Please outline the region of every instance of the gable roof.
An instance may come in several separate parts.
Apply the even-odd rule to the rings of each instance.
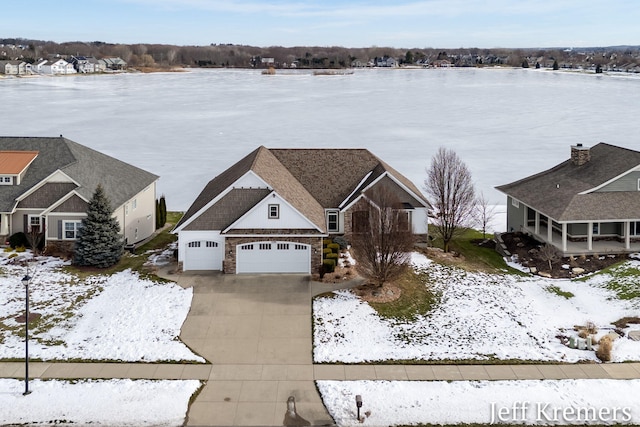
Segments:
[[[414,194],[426,207],[430,205],[413,183],[365,149],[269,149],[261,146],[209,182],[178,223],[175,229],[186,226],[192,230],[191,221],[195,221],[194,217],[204,213],[204,209],[239,179],[251,170],[322,231],[326,229],[324,209],[337,208],[344,200],[357,197],[359,192],[386,173],[390,174]]]
[[[38,151],[38,155],[28,167],[19,185],[0,186],[0,212],[11,212],[16,204],[16,199],[36,186],[59,169],[80,185],[75,191],[87,200],[91,198],[98,184],[102,184],[109,198],[114,209],[121,205],[158,179],[158,176],[87,147],[62,137],[0,137],[0,150],[7,151]]]
[[[550,169],[517,181],[496,188],[504,193],[558,221],[602,220],[607,219],[629,219],[637,217],[640,207],[640,192],[606,192],[594,193],[590,191],[640,165],[640,152],[604,143],[600,143],[590,148],[590,161],[580,166],[574,165],[570,159],[563,162]]]
[[[270,150],[295,177],[324,208],[336,208],[348,198],[357,197],[357,191],[365,188],[385,173],[391,174],[418,197],[425,206],[429,205],[426,199],[412,182],[366,149],[272,149]],[[328,180],[331,185],[326,185]]]

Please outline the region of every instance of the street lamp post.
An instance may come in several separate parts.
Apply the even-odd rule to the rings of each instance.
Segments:
[[[29,283],[31,278],[27,273],[22,280],[22,282],[25,287],[26,296],[25,301],[25,390],[23,395],[27,395],[31,393],[28,386],[29,378],[29,354],[28,350],[29,332],[28,327],[29,329]]]

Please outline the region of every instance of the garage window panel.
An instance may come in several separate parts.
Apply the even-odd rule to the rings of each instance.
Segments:
[[[197,248],[201,247],[201,243],[200,241],[196,241],[194,242],[190,242],[188,243],[188,247],[193,248]]]

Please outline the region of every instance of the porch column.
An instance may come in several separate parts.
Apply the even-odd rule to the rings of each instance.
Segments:
[[[9,235],[9,216],[10,215],[2,213],[0,217],[0,235]]]
[[[562,244],[563,252],[566,252],[567,250],[567,225],[566,223],[562,223]]]
[[[537,236],[539,234],[540,230],[540,215],[538,211],[535,211],[535,217],[534,232]]]
[[[592,251],[593,234],[593,222],[589,222],[587,223],[588,227],[587,244],[587,249],[590,251]]]
[[[550,217],[548,217],[547,222],[547,240],[550,244],[553,241],[552,238],[553,231],[552,220]]]
[[[630,221],[626,221],[624,227],[625,225],[625,248],[626,250],[630,250]]]

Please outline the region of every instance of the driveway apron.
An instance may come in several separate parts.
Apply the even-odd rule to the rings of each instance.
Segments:
[[[290,416],[285,419],[288,398],[293,395],[298,416],[297,423],[303,423],[305,419],[312,425],[332,425],[333,421],[324,406],[315,386],[312,356],[312,339],[311,284],[308,276],[294,275],[252,275],[196,274],[186,273],[172,274],[161,272],[163,276],[187,288],[192,286],[194,294],[191,308],[182,328],[180,337],[185,344],[212,364],[211,374],[206,384],[189,409],[187,426],[233,425],[249,426],[254,425],[273,426],[292,425]]]

